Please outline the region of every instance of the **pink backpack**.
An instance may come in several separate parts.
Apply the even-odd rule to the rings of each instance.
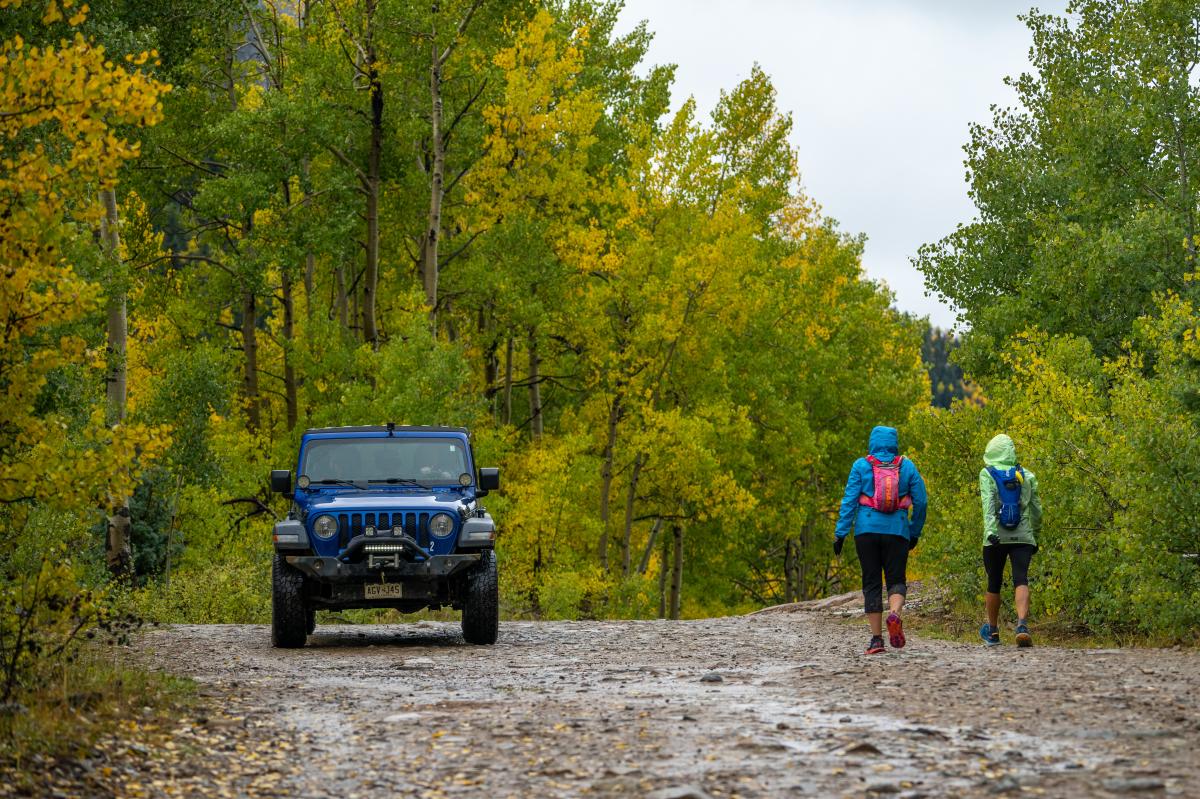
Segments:
[[[883,513],[892,513],[912,507],[911,499],[908,495],[900,496],[899,483],[900,466],[903,460],[902,456],[895,458],[891,463],[885,464],[872,455],[867,455],[866,459],[872,467],[874,486],[873,497],[862,493],[859,498],[859,505],[866,506]]]

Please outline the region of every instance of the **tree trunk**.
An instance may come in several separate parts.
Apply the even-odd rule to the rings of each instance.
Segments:
[[[313,316],[315,304],[314,297],[315,285],[315,255],[311,252],[305,253],[305,263],[303,277],[303,281],[305,293],[305,317],[308,322],[311,323]],[[311,324],[307,329],[311,336]]]
[[[431,107],[431,141],[430,192],[429,209],[421,259],[421,274],[426,297],[431,328],[436,337],[436,317],[438,297],[438,252],[444,191],[445,149],[442,134],[443,101],[442,94],[442,64],[435,37],[431,44],[431,62],[429,80]]]
[[[294,311],[293,282],[290,270],[285,267],[282,271],[282,281],[281,290],[283,302],[283,322],[282,326],[283,344],[283,363],[287,427],[289,431],[295,429],[298,419],[297,383],[295,374],[294,331]]]
[[[109,260],[112,276],[109,281],[106,304],[108,372],[106,379],[107,421],[110,426],[118,424],[125,419],[127,391],[127,329],[125,271],[120,256],[119,218],[114,188],[107,188],[100,191],[100,198],[103,208],[103,215],[101,219],[101,236],[104,253]]]
[[[305,319],[311,323],[315,306],[314,298],[315,266],[315,254],[308,250],[305,254],[305,262],[303,276],[303,280],[305,295]],[[304,186],[304,201],[306,205],[311,204],[311,196],[308,191],[309,181],[309,163],[307,158],[301,160],[301,170],[302,186]],[[308,14],[308,7],[306,3],[304,13]]]
[[[166,541],[164,555],[163,584],[165,588],[169,590],[171,577],[172,563],[172,549],[175,531],[179,525],[178,518],[178,502],[183,480],[183,474],[177,475],[176,488],[172,501],[170,518],[166,534]]]
[[[608,557],[610,507],[611,488],[613,476],[614,451],[618,425],[621,413],[622,397],[619,391],[613,398],[610,404],[610,412],[608,417],[607,434],[601,473],[600,518],[602,530],[598,548],[599,559],[602,569],[607,572],[609,566]]]
[[[785,540],[785,548],[783,562],[784,584],[784,588],[782,600],[785,604],[793,601],[792,569],[793,561],[793,547],[792,540],[789,538]]]
[[[252,431],[257,432],[261,424],[259,404],[259,393],[257,359],[257,335],[256,326],[257,320],[256,297],[252,291],[246,291],[243,295],[242,329],[244,360],[243,392],[247,405],[248,428]]]
[[[296,426],[298,417],[297,406],[297,390],[294,361],[295,321],[294,278],[290,268],[285,264],[281,269],[281,285],[280,289],[283,315],[281,332],[282,336],[283,375],[287,430],[291,431]],[[282,183],[282,191],[285,203],[291,206],[291,190],[287,180]]]
[[[119,217],[114,188],[104,188],[99,194],[103,212],[101,219],[101,244],[112,271],[107,294],[106,314],[108,370],[106,377],[106,420],[109,426],[116,427],[124,420],[126,413],[127,387],[127,332],[126,277],[120,254]],[[114,579],[127,580],[133,577],[133,560],[130,536],[131,519],[128,497],[114,498],[108,519],[105,551],[107,568]]]
[[[484,373],[487,396],[494,399],[497,390],[496,386],[499,376],[498,341],[492,336],[484,352]],[[481,306],[478,312],[477,330],[481,338],[487,337],[488,329],[487,318],[485,314],[485,308]]]
[[[227,97],[231,111],[236,112],[238,107],[237,83],[234,71],[237,61],[237,54],[239,47],[235,44],[226,51],[226,66],[228,82],[226,86]],[[235,26],[230,26],[229,41],[238,42],[239,32]]]
[[[670,609],[670,618],[677,621],[680,617],[681,594],[683,574],[683,530],[681,525],[675,523],[672,527],[673,541],[673,564],[671,584]]]
[[[443,130],[444,110],[443,93],[443,70],[448,60],[464,37],[473,16],[484,0],[475,0],[458,23],[453,36],[443,50],[438,50],[436,15],[440,9],[436,1],[430,6],[435,17],[429,34],[430,46],[430,65],[429,80],[430,102],[430,202],[426,229],[421,241],[420,267],[429,315],[431,333],[435,338],[437,334],[436,320],[438,305],[439,251],[443,199],[445,192],[445,157],[446,138]]]
[[[1195,202],[1190,187],[1190,181],[1186,146],[1183,139],[1183,120],[1177,116],[1174,122],[1175,142],[1177,152],[1181,210],[1185,213],[1186,240],[1185,248],[1190,269],[1196,260],[1197,249],[1195,215]]]
[[[345,268],[344,264],[339,264],[336,270],[335,277],[335,297],[336,311],[341,328],[348,333],[350,328],[349,319],[349,304],[347,290]]]
[[[540,360],[535,332],[531,330],[529,337],[528,370],[530,417],[529,427],[532,436],[535,440],[540,439],[543,433],[543,426],[542,403],[540,387]]]
[[[641,559],[638,570],[638,574],[645,575],[648,569],[650,558],[662,525],[661,517],[655,519],[649,534],[646,546]]]
[[[657,618],[666,619],[667,603],[667,576],[670,565],[670,556],[671,538],[664,536],[662,542],[662,550],[660,558],[660,564],[658,584],[658,593],[659,601]]]
[[[512,400],[514,339],[510,336],[506,340],[505,371],[503,395],[503,404],[504,408],[503,417],[503,421],[505,425],[511,425],[512,421]]]
[[[627,577],[630,573],[631,561],[631,543],[634,511],[637,488],[641,471],[645,461],[644,453],[639,452],[635,457],[627,491],[622,542],[622,574]]]
[[[376,298],[379,274],[379,201],[383,129],[383,94],[377,66],[373,41],[367,50],[368,56],[367,67],[370,80],[371,126],[367,174],[366,222],[367,226],[366,260],[362,298],[362,315],[363,339],[373,347],[378,348],[378,333],[376,319]]]
[[[351,304],[350,313],[350,318],[352,321],[352,325],[357,324],[357,328],[361,331],[360,298],[360,294],[353,288],[357,285],[360,275],[355,278],[348,290]]]
[[[443,304],[446,321],[444,326],[446,333],[447,339],[451,344],[458,341],[457,326],[453,314],[452,301],[448,299]]]
[[[808,577],[808,565],[805,557],[811,537],[813,523],[809,520],[802,529],[800,538],[797,543],[796,562],[797,601],[802,601],[809,598],[809,593],[807,589]]]
[[[789,538],[785,543],[784,569],[785,587],[783,601],[786,603],[802,601],[804,590],[801,575],[801,563],[803,551],[799,541]]]
[[[106,550],[106,566],[112,577],[121,581],[130,581],[134,576],[134,569],[131,545],[131,517],[127,498],[123,498],[114,505],[107,521]]]
[[[499,359],[497,349],[497,342],[494,341],[489,344],[484,356],[484,371],[485,383],[488,387],[487,392],[493,399],[493,410],[496,391],[496,384],[499,379]]]

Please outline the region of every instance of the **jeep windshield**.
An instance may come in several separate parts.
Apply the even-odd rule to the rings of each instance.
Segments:
[[[379,437],[365,438],[317,439],[307,444],[300,470],[315,485],[359,485],[363,484],[424,486],[445,485],[460,485],[460,476],[469,474],[465,448],[461,442],[446,438]]]

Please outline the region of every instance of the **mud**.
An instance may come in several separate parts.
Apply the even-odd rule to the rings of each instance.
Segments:
[[[495,647],[466,646],[456,624],[428,622],[390,626],[320,626],[304,650],[274,650],[266,628],[255,626],[182,626],[146,635],[141,647],[148,662],[199,680],[207,694],[248,734],[289,752],[273,789],[281,795],[312,797],[424,796],[551,797],[565,796],[744,797],[791,796],[1200,796],[1200,654],[1192,651],[986,648],[910,636],[906,649],[866,658],[863,626],[824,613],[795,612],[687,622],[653,621],[503,624]]]

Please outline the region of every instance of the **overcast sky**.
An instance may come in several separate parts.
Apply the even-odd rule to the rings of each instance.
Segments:
[[[721,93],[746,77],[756,61],[774,80],[780,108],[794,116],[793,143],[798,150],[804,188],[846,232],[867,234],[864,264],[869,275],[883,280],[895,291],[898,308],[929,316],[934,325],[951,326],[955,314],[925,293],[922,277],[908,262],[921,244],[937,240],[974,215],[966,190],[962,151],[971,121],[987,122],[990,104],[1011,105],[1014,96],[1002,78],[1028,70],[1030,36],[1017,16],[1035,5],[1029,0],[626,0],[621,32],[646,19],[654,36],[648,62],[678,64],[672,107],[676,108],[691,94],[706,115]],[[1065,0],[1044,0],[1036,4],[1042,11],[1064,13]]]

